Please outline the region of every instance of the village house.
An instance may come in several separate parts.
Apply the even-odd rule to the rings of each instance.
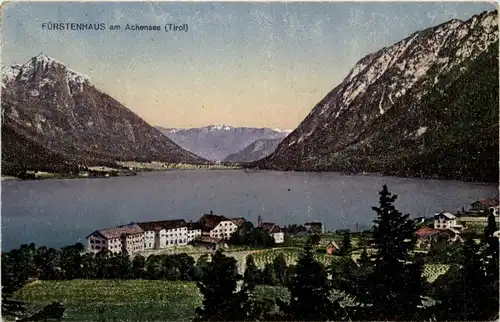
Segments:
[[[284,242],[284,233],[282,229],[277,225],[274,223],[266,222],[262,222],[264,223],[260,223],[258,227],[262,229],[262,230],[270,235],[274,240],[276,244],[279,244]]]
[[[474,212],[483,212],[487,209],[491,209],[495,212],[496,210],[496,215],[498,215],[499,200],[495,199],[483,199],[485,200],[480,200],[475,202],[470,205],[470,210]]]
[[[439,233],[440,230],[435,229],[425,226],[417,230],[415,233],[416,239],[417,237],[416,243],[416,247],[421,248],[429,248],[431,245],[435,236]]]
[[[198,222],[201,227],[202,235],[208,236],[216,238],[229,239],[232,234],[236,232],[238,225],[236,224],[230,219],[220,215],[215,215],[211,210],[210,214],[205,214],[200,218]]]
[[[340,247],[334,242],[336,241],[330,241],[326,247],[326,253],[327,255],[331,255],[336,252],[340,250]]]
[[[435,229],[427,226],[423,226],[414,233],[417,239],[416,244],[417,248],[429,248],[434,242],[440,238],[449,242],[463,241],[461,236],[461,232],[455,228],[441,229]]]
[[[127,251],[130,254],[136,253],[144,250],[144,231],[136,224],[130,224],[111,228],[98,230],[87,236],[87,250],[91,252],[96,253],[104,249],[105,249],[113,253],[118,253],[123,251]]]
[[[448,212],[442,212],[434,215],[434,229],[461,229],[462,225],[456,223],[456,216]]]
[[[324,233],[324,226],[322,222],[308,222],[304,224],[304,227],[311,233],[315,233],[320,234]]]

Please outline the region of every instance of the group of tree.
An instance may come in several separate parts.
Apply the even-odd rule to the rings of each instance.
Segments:
[[[231,236],[228,241],[228,244],[235,245],[247,246],[256,247],[271,247],[275,246],[275,242],[273,237],[268,233],[259,227],[255,227],[252,223],[247,221],[240,226]]]
[[[380,194],[379,205],[373,208],[377,215],[373,229],[373,249],[370,255],[364,250],[360,259],[356,262],[349,256],[341,256],[326,267],[315,259],[311,244],[307,243],[295,266],[286,270],[285,284],[290,294],[290,300],[278,299],[257,300],[253,294],[254,286],[259,283],[259,271],[250,255],[247,260],[244,276],[237,275],[236,261],[218,252],[209,265],[203,268],[203,278],[198,284],[204,299],[203,306],[197,309],[196,321],[225,320],[237,321],[250,320],[300,321],[309,320],[319,321],[336,320],[392,320],[396,321],[423,320],[491,320],[498,317],[499,298],[498,279],[498,239],[492,235],[498,229],[493,214],[489,214],[488,224],[479,245],[468,236],[460,248],[459,261],[451,265],[450,270],[431,284],[423,278],[423,262],[414,252],[416,223],[394,207],[396,197],[384,186]],[[425,299],[429,295],[435,300],[434,305],[425,304]],[[350,245],[349,234],[344,234],[343,245]]]

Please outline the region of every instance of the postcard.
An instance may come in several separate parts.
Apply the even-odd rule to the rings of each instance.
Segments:
[[[348,321],[498,320],[499,166],[499,37],[497,3],[477,2],[126,2],[9,2],[2,6],[1,173],[2,316],[5,320],[130,321]]]

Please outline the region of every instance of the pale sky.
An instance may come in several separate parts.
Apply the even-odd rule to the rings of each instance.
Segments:
[[[151,124],[169,127],[197,127],[213,124],[294,129],[326,94],[342,81],[356,62],[365,55],[391,45],[417,31],[440,24],[454,18],[465,20],[474,14],[495,9],[493,3],[413,2],[344,3],[338,2],[304,3],[150,2],[65,3],[61,2],[33,3],[23,2],[4,4],[2,22],[2,65],[24,63],[41,52],[66,64],[69,68],[89,76],[95,86],[112,96]],[[56,31],[42,30],[42,23],[61,22],[120,24],[122,31]],[[163,31],[123,31],[126,23],[160,25]],[[188,24],[188,32],[168,33],[163,30],[165,23]]]

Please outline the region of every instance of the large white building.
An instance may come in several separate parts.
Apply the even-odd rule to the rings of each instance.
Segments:
[[[212,212],[209,214],[205,214],[200,218],[198,222],[201,228],[202,235],[208,236],[216,238],[229,239],[233,233],[235,233],[238,228],[238,226],[234,221],[230,219],[220,215],[216,215]]]
[[[150,249],[163,248],[171,246],[182,245],[187,245],[188,241],[188,224],[182,219],[175,219],[177,220],[172,220],[148,222],[138,223],[138,225],[144,230],[144,249]]]
[[[144,250],[144,231],[136,224],[130,224],[111,228],[103,229],[95,231],[86,237],[87,241],[87,250],[91,252],[96,253],[104,249],[105,249],[113,253],[118,253],[123,251],[127,251],[130,254],[136,253]]]

